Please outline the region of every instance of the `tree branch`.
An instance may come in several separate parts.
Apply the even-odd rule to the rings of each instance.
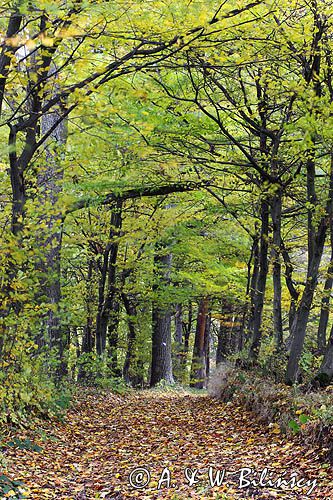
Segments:
[[[126,189],[119,193],[113,192],[103,196],[89,197],[78,200],[65,210],[65,215],[90,206],[104,206],[109,205],[120,199],[124,200],[165,195],[182,192],[186,192],[198,190],[207,185],[207,182],[202,182],[200,183],[191,181],[180,183],[176,183],[157,186],[156,185],[150,186],[143,186]]]

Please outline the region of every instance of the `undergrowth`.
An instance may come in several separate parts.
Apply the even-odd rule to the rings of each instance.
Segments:
[[[283,432],[289,434],[297,434],[309,443],[319,444],[327,453],[328,459],[333,460],[333,386],[321,391],[307,390],[305,386],[298,386],[290,387],[281,383],[277,383],[268,377],[264,378],[256,373],[235,368],[231,363],[221,363],[210,379],[208,389],[209,394],[225,402],[232,402],[254,412],[262,421],[274,427],[276,433]]]

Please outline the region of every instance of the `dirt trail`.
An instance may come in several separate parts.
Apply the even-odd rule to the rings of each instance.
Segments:
[[[285,438],[266,426],[259,424],[253,414],[231,404],[222,404],[206,396],[145,391],[123,397],[111,395],[84,395],[78,405],[70,411],[64,423],[53,427],[38,439],[33,439],[44,449],[40,452],[13,449],[10,453],[11,466],[8,474],[29,486],[29,498],[39,500],[50,499],[74,499],[78,500],[99,498],[114,499],[136,498],[147,499],[162,498],[175,500],[193,498],[199,499],[214,498],[230,500],[238,498],[268,499],[273,498],[302,499],[333,498],[332,471],[321,464],[319,454],[314,448],[306,450],[296,443]],[[291,481],[295,473],[297,480],[303,479],[304,488],[284,489],[282,485],[274,490],[264,486],[269,478],[273,481],[283,477],[285,481]],[[262,476],[263,485],[246,484],[257,477],[245,468],[255,469],[258,479]],[[224,472],[223,484],[212,488],[210,484],[219,473],[221,479]],[[130,485],[129,476],[132,472],[131,481],[140,485],[150,479],[146,487],[139,489]],[[264,479],[265,467],[274,473]],[[314,485],[314,479],[318,482],[310,496],[306,495]],[[139,467],[145,469],[141,471],[134,472]]]

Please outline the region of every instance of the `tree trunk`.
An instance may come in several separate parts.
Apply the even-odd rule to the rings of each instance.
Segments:
[[[177,304],[175,308],[175,341],[180,350],[182,346],[183,330],[183,317],[182,306],[181,304]]]
[[[252,342],[249,353],[249,357],[251,361],[256,361],[259,353],[262,335],[261,326],[263,308],[268,270],[268,243],[269,221],[269,208],[267,200],[263,199],[261,207],[261,225],[260,244],[259,267],[259,271],[254,300],[253,323],[253,331]]]
[[[315,187],[315,177],[316,175],[314,158],[313,157],[314,152],[311,152],[307,161],[307,200],[309,205],[308,212],[308,275],[310,275],[310,269],[312,261],[314,256],[316,243],[315,239],[316,237],[316,229],[313,222],[314,216],[314,208],[317,203],[317,199]]]
[[[11,14],[9,19],[6,33],[5,42],[2,42],[2,48],[0,58],[0,116],[1,116],[7,78],[10,70],[11,65],[12,57],[16,50],[16,46],[7,45],[6,40],[9,40],[20,31],[22,21],[23,17],[19,12],[19,11],[16,7]]]
[[[184,348],[183,341],[183,312],[181,303],[175,306],[175,314],[174,318],[175,324],[175,331],[174,335],[175,347],[175,354],[173,360],[173,371],[175,379],[182,380],[182,360]]]
[[[331,155],[330,177],[330,181],[328,193],[328,199],[325,210],[324,216],[320,220],[317,231],[314,229],[312,216],[308,215],[309,254],[308,259],[311,254],[311,260],[308,265],[308,270],[306,283],[299,306],[296,313],[293,326],[291,347],[286,374],[286,383],[291,385],[297,382],[299,377],[299,363],[302,353],[310,310],[317,285],[319,269],[323,253],[326,236],[328,228],[332,223],[333,183],[333,155]],[[316,198],[314,188],[314,166],[312,160],[307,163],[308,172],[307,170],[308,195],[313,202]],[[316,234],[311,234],[314,230]]]
[[[247,263],[247,274],[246,297],[242,310],[242,318],[239,333],[238,343],[237,350],[240,351],[243,349],[245,338],[249,335],[250,329],[253,333],[253,301],[254,293],[256,285],[258,273],[258,259],[259,255],[258,248],[258,238],[256,233],[253,238],[250,256]],[[253,274],[252,271],[252,261],[253,263]],[[246,321],[247,323],[247,330],[246,327]]]
[[[321,303],[321,310],[319,324],[317,334],[317,344],[318,352],[322,354],[325,352],[326,342],[326,334],[329,316],[329,304],[333,281],[332,274],[325,280],[324,293]],[[329,271],[330,275],[333,270],[333,265]]]
[[[211,315],[210,313],[206,316],[205,335],[205,365],[206,369],[205,374],[206,380],[208,381],[210,374],[210,350],[211,330]]]
[[[192,305],[191,301],[189,301],[188,306],[188,317],[187,322],[183,322],[183,329],[184,341],[183,345],[181,361],[181,365],[183,373],[185,372],[188,360],[189,346],[190,335],[192,330],[192,322],[193,316]]]
[[[324,387],[330,385],[333,379],[333,326],[332,326],[329,339],[326,348],[323,360],[318,373],[315,378],[315,382],[319,382],[320,386]]]
[[[333,283],[333,224],[331,220],[330,229],[330,234],[331,252],[330,263],[328,269],[324,287],[323,295],[321,303],[321,310],[319,323],[317,335],[317,345],[319,353],[324,354],[326,345],[326,334],[329,316],[329,307],[331,294]]]
[[[222,306],[220,323],[218,333],[218,340],[216,354],[216,367],[220,363],[225,362],[230,352],[230,329],[228,325],[230,313],[230,309],[225,301]]]
[[[305,338],[307,325],[314,294],[317,284],[319,268],[322,256],[324,246],[327,224],[325,219],[321,221],[321,226],[315,239],[315,247],[313,251],[311,266],[309,267],[307,279],[300,303],[296,313],[294,324],[294,330],[292,333],[292,339],[286,375],[286,383],[290,385],[298,381],[299,373],[299,361],[301,356]]]
[[[62,191],[63,169],[61,164],[64,147],[67,141],[67,122],[63,119],[50,134],[45,152],[45,164],[39,167],[37,175],[37,184],[39,201],[42,208],[41,222],[45,228],[40,230],[37,236],[38,245],[42,248],[42,259],[37,266],[41,276],[39,285],[38,296],[50,306],[43,326],[49,346],[56,349],[56,353],[59,364],[57,371],[59,376],[65,375],[67,371],[66,364],[63,358],[64,350],[68,345],[67,336],[63,330],[60,319],[59,308],[61,297],[61,256],[62,234],[62,214],[59,205],[59,195]],[[46,134],[56,125],[63,113],[62,108],[42,117],[42,135]]]
[[[117,240],[122,224],[122,201],[118,199],[113,210],[111,215],[109,241],[104,251],[101,272],[101,276],[99,282],[98,307],[96,322],[96,351],[98,355],[102,355],[105,351],[107,335],[107,329],[111,311],[116,291],[116,266],[119,244]]]
[[[155,304],[153,305],[152,320],[153,337],[152,352],[152,365],[150,387],[154,386],[160,382],[163,381],[170,384],[174,382],[172,371],[171,346],[171,314],[170,310],[164,310]]]
[[[119,325],[120,305],[118,295],[117,293],[113,298],[111,308],[107,330],[108,346],[108,366],[112,372],[116,376],[121,376],[121,371],[118,367],[118,329]]]
[[[126,356],[123,369],[123,377],[127,383],[132,382],[135,378],[135,352],[136,330],[136,318],[137,314],[133,299],[124,293],[122,293],[122,298],[125,308],[127,316],[128,328],[128,338]]]
[[[93,315],[92,306],[94,298],[94,292],[93,288],[92,279],[94,263],[93,259],[90,258],[88,262],[88,271],[86,281],[86,295],[85,299],[86,307],[86,321],[85,330],[82,342],[82,353],[89,353],[93,352],[94,345],[93,330]]]
[[[82,341],[82,345],[79,351],[78,356],[78,361],[82,354],[88,354],[93,352],[94,347],[93,324],[93,317],[92,306],[94,299],[94,295],[92,279],[93,274],[94,262],[93,258],[88,258],[88,269],[87,276],[85,280],[85,286],[86,290],[85,299],[86,319],[86,323],[83,330]],[[78,380],[84,380],[87,376],[86,372],[82,363],[78,363],[79,368],[78,373]]]
[[[259,236],[256,234],[253,239],[253,242],[251,252],[251,257],[248,265],[249,271],[251,266],[251,261],[253,258],[253,268],[252,273],[249,284],[249,298],[250,300],[249,315],[246,334],[247,337],[252,337],[253,335],[254,322],[255,306],[255,301],[258,279],[260,267],[260,261]]]
[[[206,370],[205,341],[206,321],[206,317],[208,313],[208,298],[206,297],[201,299],[199,305],[197,318],[197,322],[194,346],[193,351],[190,380],[190,386],[195,388],[202,389],[204,386],[206,378]]]
[[[170,384],[174,382],[172,370],[171,330],[171,315],[170,306],[162,306],[159,299],[153,300],[152,313],[152,354],[151,375],[150,386],[152,387],[162,381]],[[156,253],[154,259],[156,279],[160,282],[154,285],[154,291],[160,290],[164,287],[168,285],[170,278],[171,258],[171,254],[159,255]]]
[[[296,316],[298,297],[299,299],[299,293],[294,284],[293,279],[293,265],[290,258],[289,254],[285,246],[283,241],[281,239],[281,246],[282,256],[284,261],[285,267],[285,279],[286,283],[290,296],[289,319],[289,336],[285,343],[285,347],[289,352],[292,340],[292,333],[294,330],[294,324]]]
[[[281,219],[282,203],[280,189],[271,200],[271,213],[273,228],[273,246],[272,250],[273,264],[273,285],[274,289],[273,308],[273,315],[274,331],[277,349],[280,350],[283,344],[283,334],[282,311],[282,295],[281,272],[281,263],[280,259],[281,247]]]

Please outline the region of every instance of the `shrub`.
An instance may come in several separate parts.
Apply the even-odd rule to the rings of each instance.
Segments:
[[[328,388],[324,391],[308,391],[305,386],[296,386],[291,388],[281,383],[277,384],[273,379],[261,377],[251,371],[238,370],[229,363],[225,363],[218,366],[210,380],[208,388],[209,394],[225,402],[232,401],[256,413],[260,420],[271,425],[275,425],[275,429],[290,434],[298,434],[308,442],[316,443],[327,449],[329,459],[333,459],[333,433],[332,429],[333,417],[333,387]]]
[[[71,395],[68,387],[57,387],[43,366],[42,359],[36,359],[34,363],[25,367],[19,371],[9,370],[0,372],[0,422],[10,422],[15,424],[22,423],[26,420],[36,416],[60,416],[69,405]]]

